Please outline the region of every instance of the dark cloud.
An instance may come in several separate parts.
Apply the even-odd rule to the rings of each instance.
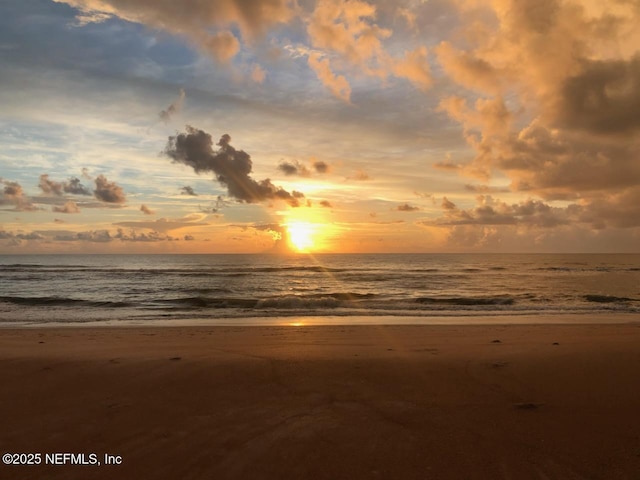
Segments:
[[[580,221],[588,224],[593,228],[597,230],[610,227],[617,228],[629,228],[640,227],[640,186],[636,186],[613,193],[602,193],[583,203],[570,205],[568,208]]]
[[[457,208],[455,204],[456,203],[454,203],[447,199],[447,197],[443,197],[441,205],[442,208],[446,210],[453,210]]]
[[[415,206],[412,206],[407,203],[400,205],[396,208],[397,211],[406,212],[412,212],[420,210],[420,208]]]
[[[330,167],[326,162],[322,161],[315,161],[313,164],[313,168],[315,169],[316,173],[322,174],[327,173],[330,171]]]
[[[181,189],[181,194],[186,195],[192,196],[196,196],[198,195],[191,186],[183,186]]]
[[[582,61],[583,71],[565,80],[561,93],[560,111],[557,112],[560,122],[566,126],[580,128],[596,133],[624,133],[640,128],[640,68],[640,53],[629,60],[600,60],[594,61],[586,60]]]
[[[308,177],[311,173],[307,167],[301,164],[297,161],[293,162],[283,162],[278,165],[278,169],[286,175],[289,176],[296,175]]]
[[[229,144],[231,137],[225,133],[217,144],[221,148],[214,151],[212,136],[203,131],[187,126],[186,132],[170,137],[164,153],[177,163],[181,163],[192,167],[196,173],[210,172],[215,173],[217,181],[227,188],[229,196],[242,202],[255,203],[266,200],[280,199],[295,207],[300,205],[299,199],[305,196],[299,192],[289,192],[275,185],[268,179],[257,181],[250,177],[252,166],[251,156],[242,150],[237,150]]]
[[[115,204],[125,203],[126,199],[123,189],[114,182],[108,181],[106,177],[101,174],[95,180],[96,188],[94,192],[95,197],[99,200],[106,203],[117,203]]]
[[[91,195],[91,191],[82,185],[80,179],[76,178],[77,177],[73,177],[63,185],[64,191],[66,193],[77,195],[82,195],[87,196]]]
[[[86,195],[84,196],[92,195],[90,191],[82,185],[80,179],[73,177],[67,182],[58,182],[50,179],[48,174],[42,174],[40,177],[38,187],[46,194],[60,196],[65,193],[77,195]]]
[[[549,228],[568,224],[576,220],[570,209],[554,208],[543,202],[531,199],[515,204],[509,204],[494,199],[487,195],[482,195],[477,198],[478,205],[470,209],[459,209],[451,202],[443,197],[442,207],[445,212],[444,216],[432,222],[428,221],[421,223],[430,225],[447,226],[475,225],[482,226],[519,225]]]
[[[155,211],[152,210],[145,205],[143,205],[145,204],[141,205],[140,210],[141,211],[146,215],[155,215]]]
[[[199,206],[199,209],[204,213],[210,214],[214,214],[224,207],[228,206],[228,204],[222,196],[218,195],[216,200],[211,206],[207,207],[203,207]]]
[[[326,162],[320,161],[314,161],[311,165],[311,169],[297,161],[290,162],[283,162],[278,165],[278,169],[286,175],[288,176],[297,175],[307,177],[311,175],[312,171],[318,174],[324,174],[330,172],[330,166]]]
[[[598,190],[613,190],[634,186],[640,182],[640,165],[638,161],[638,144],[632,140],[625,142],[609,142],[581,136],[577,137],[568,132],[553,130],[535,122],[517,134],[504,139],[495,139],[477,161],[492,164],[507,172],[513,180],[513,187],[517,190],[534,192],[547,199],[572,199]]]
[[[159,114],[160,119],[166,123],[170,121],[173,116],[181,111],[184,102],[185,96],[185,91],[181,88],[179,92],[179,96],[168,106],[166,110],[162,110]]]

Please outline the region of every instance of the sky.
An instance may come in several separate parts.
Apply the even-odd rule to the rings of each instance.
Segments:
[[[640,22],[640,0],[294,0],[3,0],[0,13],[0,254],[62,253],[459,252],[640,252]]]

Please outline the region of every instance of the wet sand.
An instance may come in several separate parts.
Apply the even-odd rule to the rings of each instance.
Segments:
[[[640,479],[640,324],[611,325],[317,326],[0,329],[0,417],[2,421],[0,453],[41,453],[41,465],[0,465],[0,478],[67,479],[596,479]],[[69,457],[48,458],[64,465],[46,464],[46,453],[84,453],[86,464],[96,458],[102,465],[71,465]],[[104,454],[123,459],[120,465],[104,465]]]

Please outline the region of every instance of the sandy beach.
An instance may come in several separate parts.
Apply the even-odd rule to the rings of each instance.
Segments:
[[[318,326],[0,329],[0,411],[2,422],[0,453],[40,454],[40,465],[0,465],[0,477],[16,479],[625,479],[640,479],[640,324],[618,325]]]

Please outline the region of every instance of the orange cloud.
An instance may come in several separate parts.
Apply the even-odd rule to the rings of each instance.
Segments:
[[[308,62],[310,67],[314,70],[321,81],[335,96],[342,99],[347,102],[350,102],[351,90],[350,84],[343,75],[336,75],[331,69],[330,63],[328,59],[322,58],[316,53],[309,54]]]
[[[288,22],[294,15],[293,6],[289,0],[218,0],[214,2],[204,2],[197,0],[186,0],[179,2],[171,0],[53,0],[59,3],[64,3],[80,10],[78,18],[82,25],[92,21],[103,21],[110,17],[117,17],[130,22],[142,24],[154,29],[165,31],[184,37],[197,47],[213,56],[217,60],[225,62],[237,54],[239,50],[239,40],[230,32],[229,27],[238,27],[245,41],[251,42],[264,35],[269,28],[275,24]]]

